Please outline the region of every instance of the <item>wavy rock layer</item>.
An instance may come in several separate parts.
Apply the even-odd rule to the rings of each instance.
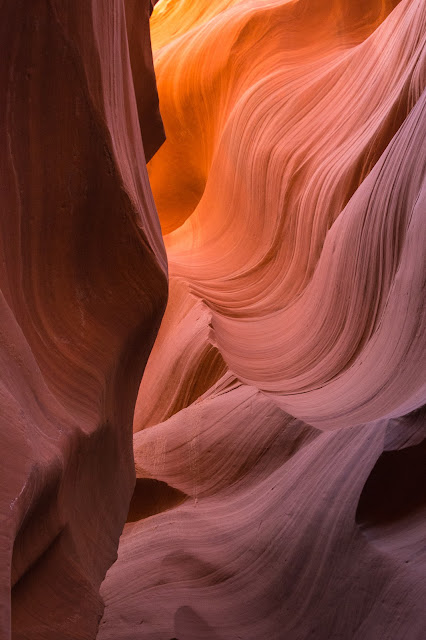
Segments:
[[[382,1],[319,0],[159,1],[151,19],[155,66],[167,141],[147,166],[171,266],[170,302],[139,393],[134,422],[134,447],[138,484],[117,557],[102,587],[106,605],[99,640],[232,640],[423,639],[425,630],[426,432],[425,232],[426,192],[426,4],[420,0]]]
[[[167,295],[165,254],[146,169],[139,119],[150,133],[147,144],[151,152],[162,142],[153,72],[147,72],[146,98],[152,109],[138,108],[131,71],[139,56],[149,68],[150,42],[143,35],[139,52],[133,43],[131,67],[123,4],[119,1],[28,2],[8,0],[1,5],[1,38],[4,53],[0,63],[0,81],[5,103],[0,123],[1,226],[1,313],[0,358],[2,372],[0,446],[3,458],[0,487],[1,539],[0,637],[33,640],[93,640],[104,607],[98,589],[115,554],[134,484],[134,469],[131,441],[133,408],[142,372],[159,326]],[[148,33],[148,1],[140,22]]]
[[[424,633],[425,557],[423,544],[425,509],[409,504],[402,519],[397,512],[393,518],[370,522],[367,507],[359,507],[361,495],[382,456],[389,420],[321,434],[277,409],[269,416],[264,399],[257,403],[256,391],[243,386],[193,410],[196,416],[183,412],[162,425],[148,429],[146,438],[136,440],[137,461],[147,466],[147,457],[154,473],[186,491],[187,501],[162,514],[127,524],[119,547],[119,558],[108,574],[103,590],[107,603],[99,638],[205,639],[243,637],[248,638],[348,638],[361,639],[410,637],[420,639]],[[391,488],[384,477],[375,491],[379,504]],[[402,488],[393,486],[387,500],[392,504]],[[153,455],[153,438],[157,428],[156,442],[165,442]],[[404,439],[410,431],[410,421],[404,425]],[[409,485],[400,500],[410,497]],[[417,451],[424,464],[424,451]],[[199,424],[197,435],[192,431]]]

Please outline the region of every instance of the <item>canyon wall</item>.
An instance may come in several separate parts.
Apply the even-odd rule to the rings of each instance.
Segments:
[[[149,38],[149,1],[138,24],[145,27],[144,37],[133,47],[130,61],[124,6],[121,1],[8,1],[1,3],[1,39],[4,51],[0,64],[0,81],[4,99],[0,125],[1,225],[1,412],[0,445],[2,460],[0,498],[1,530],[0,553],[1,562],[0,637],[4,640],[94,640],[103,608],[98,588],[113,561],[135,482],[132,448],[132,417],[140,379],[159,326],[167,297],[167,266],[160,228],[148,180],[143,138],[147,129],[149,154],[161,144],[164,135],[159,114]],[[147,68],[136,67],[147,79],[142,108],[134,88],[132,69],[139,56]]]

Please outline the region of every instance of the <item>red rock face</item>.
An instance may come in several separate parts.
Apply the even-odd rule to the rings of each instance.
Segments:
[[[158,221],[149,185],[128,49],[125,13],[121,2],[19,2],[2,2],[0,82],[3,98],[0,129],[1,189],[1,426],[2,476],[0,485],[1,541],[0,635],[2,639],[78,640],[95,638],[103,607],[98,588],[114,557],[134,484],[131,425],[136,392],[164,310],[167,295],[166,262]],[[148,106],[138,111],[149,134],[147,144],[151,154],[162,141],[153,75],[146,63]],[[149,60],[150,45],[148,36],[131,58]],[[148,1],[141,20],[148,32]]]

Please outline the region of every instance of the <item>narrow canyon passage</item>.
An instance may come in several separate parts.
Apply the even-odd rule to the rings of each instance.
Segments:
[[[0,5],[2,109],[0,113],[0,287],[0,452],[0,640],[425,640],[426,629],[426,0],[45,0],[5,0]]]

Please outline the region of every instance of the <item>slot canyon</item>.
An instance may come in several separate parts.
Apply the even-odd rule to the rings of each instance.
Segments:
[[[1,0],[0,229],[0,406],[0,640],[425,640],[426,634],[426,0]]]

